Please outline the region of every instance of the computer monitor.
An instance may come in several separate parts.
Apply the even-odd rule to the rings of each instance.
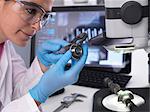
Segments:
[[[148,22],[148,31],[150,36],[150,0],[148,2],[149,7],[149,11]],[[150,82],[150,52],[148,56],[149,58],[149,62],[148,60],[149,68],[149,84]]]
[[[51,15],[49,19],[48,25],[47,25],[41,30],[37,33],[32,43],[34,47],[31,51],[32,51],[32,57],[34,57],[36,50],[41,43],[46,40],[57,39],[63,39],[67,41],[71,41],[74,38],[81,33],[86,32],[88,35],[88,40],[92,38],[105,32],[105,21],[104,23],[105,17],[105,8],[102,6],[67,6],[65,7],[53,7]],[[118,52],[112,51],[107,50],[101,46],[96,45],[96,46],[89,43],[88,56],[85,67],[85,69],[90,68],[94,69],[107,71],[119,73],[130,73],[131,69],[131,54],[123,54],[122,52]]]

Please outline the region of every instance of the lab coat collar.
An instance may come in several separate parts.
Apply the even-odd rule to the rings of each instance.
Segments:
[[[8,67],[8,62],[9,64],[8,60],[9,62],[8,58],[9,56],[8,55],[9,49],[6,42],[5,42],[2,55],[1,54],[0,67],[0,91],[1,95],[0,96],[0,100],[2,105],[0,106],[2,106],[6,105],[2,103],[6,100],[8,99],[5,97],[4,98],[4,94],[6,97],[6,93],[5,92],[7,91],[4,90],[6,78]]]
[[[6,45],[6,42],[5,42],[2,55],[1,54],[0,65],[0,90],[1,88],[1,87],[4,81],[5,77],[8,67],[8,59],[7,61],[8,58],[7,53],[8,55],[7,51],[9,51],[5,49],[8,49]]]

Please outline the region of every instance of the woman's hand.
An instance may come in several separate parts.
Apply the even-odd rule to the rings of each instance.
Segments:
[[[68,70],[65,69],[65,67],[70,59],[71,59],[72,55],[71,51],[70,50],[65,53],[58,62],[46,71],[37,85],[29,91],[34,100],[35,100],[41,103],[45,102],[45,101],[50,95],[66,86],[74,83],[77,82],[79,75],[80,72],[84,66],[87,58],[88,52],[88,50],[87,45],[83,45],[83,54],[79,61],[75,60],[74,61],[70,69]]]
[[[40,45],[37,51],[37,55],[40,65],[41,69],[43,72],[47,71],[47,70],[51,64],[53,64],[57,63],[57,61],[64,55],[62,54],[56,54],[54,53],[63,47],[69,44],[69,43],[63,40],[48,40],[46,41]]]

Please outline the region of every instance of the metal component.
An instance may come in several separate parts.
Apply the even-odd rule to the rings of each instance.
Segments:
[[[59,112],[65,108],[66,108],[66,105],[61,103],[61,104],[58,108],[53,111],[54,112]]]
[[[71,44],[68,45],[60,49],[59,51],[55,52],[55,54],[63,54],[67,52],[70,48]]]
[[[61,105],[52,112],[59,112],[65,108],[68,108],[72,103],[77,102],[83,102],[83,100],[79,99],[76,98],[79,97],[85,97],[86,99],[86,96],[81,94],[75,93],[74,93],[69,96],[64,97],[63,100],[62,102],[61,100]]]
[[[72,93],[71,95],[78,97],[83,97],[85,98],[88,97],[82,94],[76,93]]]
[[[106,77],[104,80],[104,84],[106,87],[110,87],[109,88],[113,93],[117,94],[117,91],[118,93],[121,89],[121,87],[117,84],[113,82],[110,78]]]
[[[125,103],[127,107],[128,106],[127,101],[127,100],[131,99],[130,100],[134,99],[133,93],[130,91],[126,90],[122,91],[124,90],[120,90],[117,94],[118,95],[118,99],[119,103],[120,101],[124,103],[124,105]]]
[[[80,33],[77,37],[72,40],[71,43],[74,43],[80,45],[85,41],[88,36],[86,33]]]
[[[72,53],[73,58],[77,60],[82,56],[83,52],[83,50],[81,46],[76,44],[72,44],[70,48],[70,49]]]
[[[132,109],[133,108],[137,106],[132,102],[132,99],[134,99],[133,93],[131,91],[127,90],[122,90],[120,86],[121,85],[119,85],[115,83],[110,79],[106,77],[104,80],[104,84],[110,88],[110,90],[118,96],[118,102],[122,102],[124,104],[128,107],[129,107],[131,111]]]
[[[76,99],[75,102],[82,102],[84,101],[80,99]]]
[[[70,42],[70,44],[60,49],[59,51],[55,52],[55,54],[63,54],[69,50],[70,49],[72,53],[72,57],[77,60],[80,59],[81,55],[82,57],[83,51],[83,50],[81,46],[88,36],[86,33],[82,33],[80,34]]]
[[[93,45],[105,46],[114,45],[121,45],[119,44],[123,45],[132,44],[133,43],[133,39],[135,38],[131,37],[117,38],[108,38],[104,36],[106,35],[102,34],[99,34],[101,35],[98,35],[94,37],[89,40],[89,43]]]

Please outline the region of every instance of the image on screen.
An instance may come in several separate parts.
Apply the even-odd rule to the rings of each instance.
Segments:
[[[49,20],[48,25],[47,25],[40,31],[36,34],[36,46],[37,46],[47,39],[51,40],[52,39],[63,39],[67,41],[71,41],[76,36],[84,32],[88,34],[88,38],[87,41],[92,38],[105,32],[105,27],[104,23],[105,11],[66,11],[61,11],[59,12],[52,12],[50,17]],[[91,45],[89,42],[88,57],[86,63],[87,65],[94,66],[104,66],[108,67],[112,66],[114,67],[118,67],[122,68],[124,66],[123,59],[123,55],[120,51],[119,53],[117,52],[107,50],[101,46],[99,46]]]

